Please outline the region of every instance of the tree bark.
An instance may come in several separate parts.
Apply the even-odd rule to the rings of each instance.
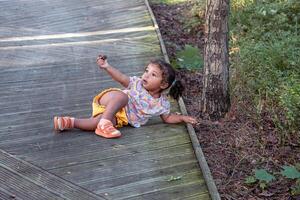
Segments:
[[[205,21],[205,37],[204,60],[204,73],[203,82],[202,105],[201,109],[204,117],[213,120],[217,120],[223,117],[230,108],[229,85],[229,63],[228,40],[228,29],[229,7],[229,0],[207,0],[206,8]]]

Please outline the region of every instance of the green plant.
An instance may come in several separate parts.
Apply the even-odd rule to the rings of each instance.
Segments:
[[[264,169],[255,169],[254,172],[254,176],[247,176],[245,180],[245,183],[248,184],[253,184],[257,182],[259,183],[259,187],[264,190],[265,189],[267,188],[268,183],[270,183],[272,181],[276,180],[275,176],[271,174]],[[295,185],[290,188],[291,190],[291,194],[294,195],[299,195],[300,193],[300,173],[297,168],[298,167],[291,166],[282,166],[283,170],[279,173],[282,177],[295,180],[296,179]],[[297,166],[299,164],[295,165]]]
[[[241,101],[247,102],[248,108],[252,113],[256,113],[253,119],[260,119],[262,114],[271,116],[274,124],[279,131],[280,142],[284,142],[286,137],[291,133],[299,133],[300,123],[300,49],[299,25],[300,23],[300,1],[296,0],[290,0],[286,1],[278,0],[256,0],[258,1],[233,0],[232,5],[230,22],[231,32],[231,36],[230,47],[239,50],[231,54],[231,71],[234,72],[231,81],[231,87],[234,94],[230,95]]]
[[[275,180],[275,178],[272,174],[268,173],[265,169],[256,169],[255,172],[255,176],[251,176],[247,177],[245,183],[250,184],[254,183],[258,181],[259,183],[259,185],[261,189],[265,189],[266,188],[268,183],[274,180]]]
[[[185,48],[177,53],[176,56],[176,60],[172,60],[173,67],[174,66],[178,68],[182,68],[186,69],[191,70],[201,69],[203,66],[203,60],[201,56],[200,51],[197,47],[194,47],[190,45],[185,45]]]
[[[297,179],[295,184],[296,185],[291,188],[291,194],[294,195],[300,195],[300,172],[295,168],[297,167],[291,166],[283,166],[283,170],[281,171],[281,175],[289,179]]]
[[[282,168],[284,169],[281,171],[281,175],[282,175],[287,178],[292,179],[299,179],[300,177],[300,172],[293,166],[283,166]]]

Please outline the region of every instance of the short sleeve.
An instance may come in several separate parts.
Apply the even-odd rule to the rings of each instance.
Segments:
[[[139,80],[140,79],[136,76],[132,76],[134,77],[128,77],[130,78],[129,83],[129,84],[126,89],[130,89],[135,85],[136,85]]]
[[[166,97],[163,101],[162,105],[163,107],[163,113],[161,114],[166,115],[170,114],[170,108],[171,106],[169,100],[168,101]]]

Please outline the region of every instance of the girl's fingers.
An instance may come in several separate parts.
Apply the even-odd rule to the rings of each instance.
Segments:
[[[186,117],[186,122],[192,124],[196,124],[197,122],[198,121],[194,118],[189,116]]]
[[[105,55],[99,55],[97,58],[97,64],[102,68],[105,66],[102,66],[107,64],[106,58],[107,60],[107,56]]]
[[[197,122],[197,120],[196,119],[191,117],[190,120],[191,125],[192,124],[196,124]]]
[[[196,121],[195,120],[191,120],[190,123],[192,124],[196,124]]]
[[[99,59],[106,60],[107,58],[107,56],[105,55],[99,55],[97,59],[98,60]]]

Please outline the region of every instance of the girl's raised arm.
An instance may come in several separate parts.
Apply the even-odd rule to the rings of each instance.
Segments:
[[[99,55],[97,59],[97,63],[100,68],[106,70],[111,77],[116,81],[118,82],[125,87],[127,87],[129,85],[130,79],[129,77],[112,66],[108,64],[107,59],[107,57],[103,55]]]

